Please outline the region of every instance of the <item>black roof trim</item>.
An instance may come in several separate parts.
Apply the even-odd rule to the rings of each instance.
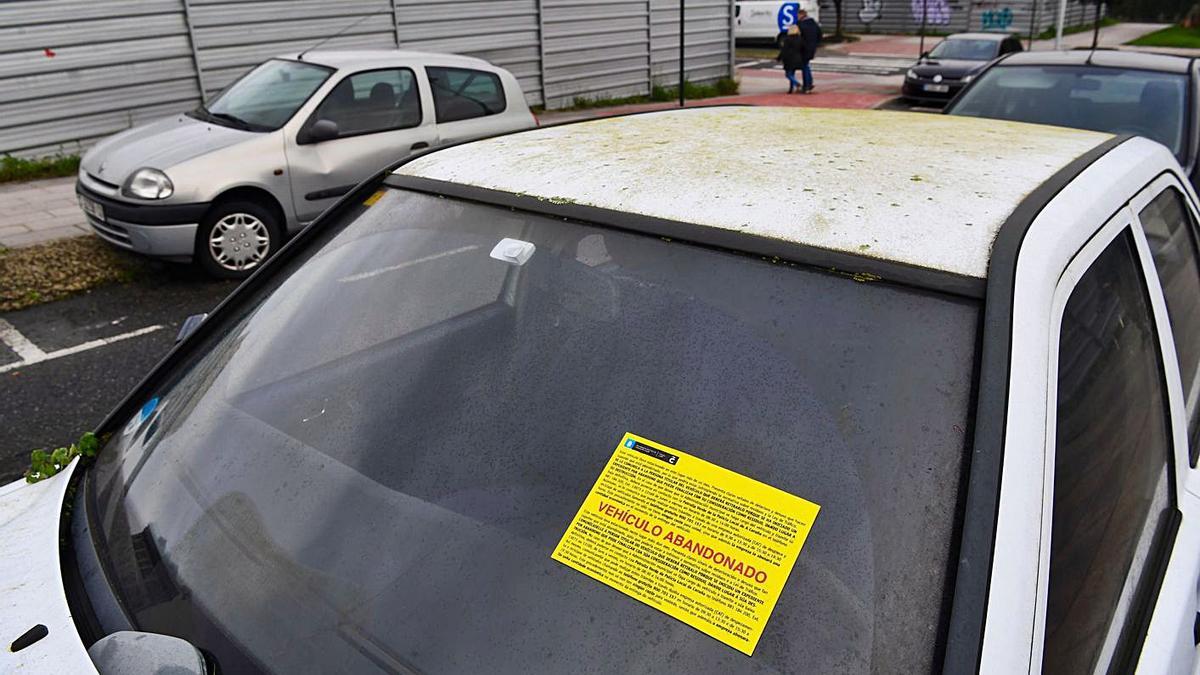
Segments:
[[[978,299],[983,297],[984,280],[933,269],[919,267],[899,262],[869,257],[735,231],[575,203],[549,199],[411,175],[391,175],[383,181],[388,186],[598,225],[793,263],[820,268],[866,282],[884,281]]]
[[[995,529],[999,506],[1000,482],[1004,452],[1012,342],[1014,287],[1016,269],[1020,251],[1029,228],[1047,204],[1081,173],[1101,157],[1131,137],[1124,134],[1101,143],[1058,171],[1023,200],[999,229],[990,259],[983,321],[980,376],[976,408],[975,429],[966,493],[963,526],[943,671],[947,673],[977,672],[980,665],[995,543]]]

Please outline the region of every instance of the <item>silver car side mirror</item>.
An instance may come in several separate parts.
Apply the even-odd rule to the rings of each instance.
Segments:
[[[181,342],[193,333],[203,322],[207,317],[207,313],[201,313],[188,316],[181,326],[177,334],[175,341],[177,343]]]
[[[183,639],[162,634],[130,631],[120,631],[100,639],[88,649],[88,654],[100,675],[153,675],[161,673],[170,673],[180,675],[204,675],[208,672],[204,656],[194,645]]]

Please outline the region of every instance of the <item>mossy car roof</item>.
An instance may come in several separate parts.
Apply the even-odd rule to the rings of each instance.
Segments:
[[[883,111],[745,107],[715,107],[642,114],[547,127],[451,147],[403,164],[397,173],[538,198],[557,203],[573,203],[743,233],[976,278],[986,277],[991,245],[1001,225],[1023,198],[1071,161],[1112,137],[1100,133],[977,118]]]

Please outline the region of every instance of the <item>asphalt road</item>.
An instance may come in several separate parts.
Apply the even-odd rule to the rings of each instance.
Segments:
[[[19,478],[27,467],[29,450],[66,445],[93,428],[109,413],[173,345],[179,326],[188,315],[209,311],[237,285],[232,282],[213,282],[183,266],[156,265],[136,282],[105,287],[80,296],[19,311],[0,314],[0,485]],[[46,359],[37,361],[39,351]]]

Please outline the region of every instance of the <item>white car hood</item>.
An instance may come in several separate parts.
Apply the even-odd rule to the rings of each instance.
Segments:
[[[61,570],[59,538],[63,506],[70,478],[80,463],[77,459],[58,475],[35,484],[29,484],[22,480],[0,487],[0,644],[0,673],[97,673],[76,628],[67,601]],[[49,628],[47,636],[15,653],[10,650],[11,643],[39,623]]]

